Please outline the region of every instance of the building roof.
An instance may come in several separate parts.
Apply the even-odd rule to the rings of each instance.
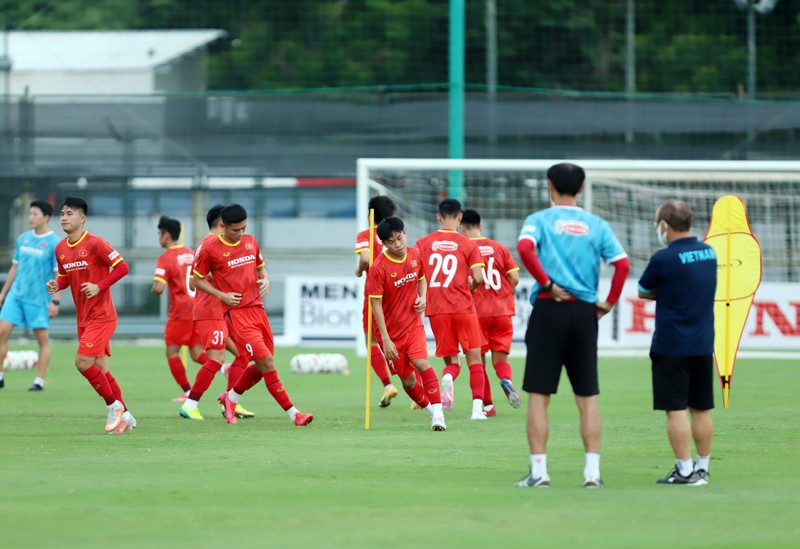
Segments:
[[[97,31],[9,31],[8,52],[13,71],[64,71],[133,70],[151,69],[191,53],[226,35],[226,31],[213,29],[196,30]]]

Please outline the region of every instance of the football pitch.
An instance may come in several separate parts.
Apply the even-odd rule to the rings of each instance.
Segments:
[[[427,412],[409,410],[409,399],[402,393],[386,410],[376,407],[382,389],[373,375],[370,431],[364,430],[365,376],[363,361],[347,351],[351,375],[294,375],[287,368],[291,355],[323,349],[282,348],[277,351],[279,371],[295,405],[317,417],[308,428],[295,428],[260,383],[241,399],[258,417],[230,426],[221,416],[215,397],[225,386],[220,375],[199,405],[206,421],[181,420],[172,399],[180,392],[169,374],[162,348],[116,343],[110,365],[139,424],[129,436],[104,435],[105,406],[73,367],[74,344],[56,344],[45,392],[28,393],[33,371],[6,372],[6,387],[0,391],[0,547],[210,548],[289,547],[546,547],[796,547],[800,533],[800,485],[797,464],[800,436],[797,423],[800,364],[795,360],[738,360],[728,411],[722,408],[718,390],[710,485],[697,487],[655,485],[656,479],[667,474],[673,464],[662,413],[651,411],[649,362],[645,359],[601,359],[601,409],[604,431],[601,471],[606,487],[599,491],[582,489],[583,454],[578,431],[578,415],[565,377],[551,404],[548,467],[553,486],[549,490],[512,488],[529,467],[524,411],[510,408],[491,373],[498,416],[483,422],[472,422],[467,372],[456,381],[456,408],[446,416],[447,432],[432,432]],[[516,385],[521,385],[522,364],[518,355],[513,362]],[[189,375],[192,380],[198,365],[190,364]]]

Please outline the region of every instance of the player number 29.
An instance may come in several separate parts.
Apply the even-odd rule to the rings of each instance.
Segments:
[[[489,290],[499,291],[501,287],[501,279],[500,272],[494,268],[494,264],[495,258],[491,256],[483,272],[485,288]]]
[[[429,259],[429,265],[435,267],[430,282],[430,287],[441,287],[448,288],[456,273],[457,267],[457,260],[455,256],[451,254],[443,255],[434,252]],[[443,283],[438,279],[440,274],[444,275],[445,279]]]

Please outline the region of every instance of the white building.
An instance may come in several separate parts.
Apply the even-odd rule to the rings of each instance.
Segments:
[[[22,95],[27,91],[32,95],[69,94],[150,94],[154,93],[205,90],[207,85],[206,55],[208,45],[226,34],[223,30],[201,30],[95,31],[9,31],[5,37],[0,31],[0,59],[5,55],[11,64],[8,83],[4,82],[0,94],[7,91],[12,95]]]

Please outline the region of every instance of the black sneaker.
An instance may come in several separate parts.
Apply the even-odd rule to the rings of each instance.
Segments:
[[[35,383],[27,390],[30,392],[34,392],[43,391],[43,386]]]
[[[599,478],[585,478],[583,486],[584,488],[597,489],[604,487],[604,482]]]
[[[4,379],[0,379],[0,388],[4,388],[5,384]]]
[[[687,477],[680,474],[676,467],[668,476],[662,479],[658,479],[656,483],[663,484],[671,484],[691,486],[699,486],[708,484],[708,479],[695,472]]]
[[[708,471],[703,469],[699,469],[693,472],[695,474],[705,481],[705,484],[708,484],[710,479],[710,475]]]
[[[517,487],[522,487],[529,488],[527,487],[550,488],[550,480],[549,476],[545,475],[541,477],[537,478],[533,477],[530,471],[524,478],[517,482],[512,486]]]

